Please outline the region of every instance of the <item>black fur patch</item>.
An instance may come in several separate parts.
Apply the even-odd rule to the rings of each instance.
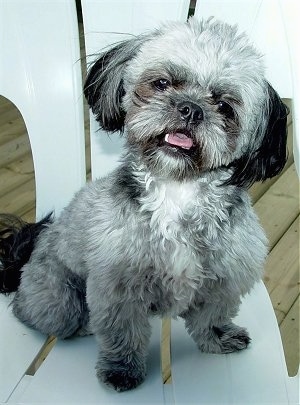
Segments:
[[[145,35],[133,36],[127,40],[118,43],[114,46],[98,55],[99,57],[89,70],[84,87],[84,93],[90,107],[101,127],[105,130],[113,132],[123,130],[124,126],[125,113],[122,107],[122,99],[125,93],[123,82],[124,73],[128,63],[136,55],[139,50],[141,45],[151,37],[152,39],[153,35]]]
[[[146,372],[145,371],[145,365],[141,363],[135,359],[127,360],[132,356],[129,354],[127,359],[113,362],[109,362],[110,368],[102,370],[98,368],[97,374],[98,378],[104,383],[109,386],[115,389],[116,391],[121,392],[133,389],[142,383],[144,380]]]
[[[48,224],[52,222],[52,213],[51,213],[37,223],[27,223],[15,216],[7,214],[0,214],[0,293],[9,293],[17,290],[20,283],[21,273],[22,267],[27,263],[34,248],[34,244],[37,237],[40,233]]]
[[[269,117],[268,124],[260,147],[254,151],[248,151],[239,159],[232,164],[234,171],[232,176],[225,184],[231,184],[243,187],[250,187],[255,181],[263,181],[279,174],[283,169],[287,159],[286,141],[287,139],[287,118],[289,111],[287,107],[281,100],[279,96],[271,86],[267,83],[269,97],[268,113]]]
[[[118,172],[115,178],[115,185],[112,189],[114,199],[116,200],[120,199],[121,204],[123,204],[124,198],[130,202],[137,203],[137,199],[141,196],[142,188],[141,186],[132,174],[130,169],[126,164],[118,168]]]
[[[124,125],[125,113],[121,107],[121,101],[125,93],[123,86],[122,73],[126,64],[132,57],[132,52],[128,53],[123,51],[128,41],[125,41],[118,44],[106,52],[102,53],[99,58],[92,66],[89,70],[84,87],[84,94],[90,107],[95,115],[96,119],[104,130],[113,132],[122,130]],[[115,80],[119,77],[119,81]]]
[[[116,54],[122,49],[122,43],[107,52],[102,54],[98,60],[93,64],[88,73],[84,87],[84,93],[88,103],[95,115],[96,119],[100,124],[103,129],[114,132],[122,129],[124,124],[125,112],[120,108],[122,96],[124,96],[123,81],[121,80],[114,90],[114,96],[113,103],[116,108],[110,110],[110,115],[104,114],[102,106],[103,103],[108,103],[108,100],[104,100],[110,96],[107,87],[110,83],[105,82],[110,79],[108,77],[109,67],[114,59]],[[126,59],[121,63],[126,63]],[[114,68],[118,68],[115,65]]]

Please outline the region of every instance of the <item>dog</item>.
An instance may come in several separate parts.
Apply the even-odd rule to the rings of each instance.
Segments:
[[[57,219],[48,216],[36,224],[24,224],[18,219],[2,215],[1,245],[1,292],[6,293],[17,290],[12,303],[13,312],[21,321],[45,334],[64,339],[77,334],[93,333],[100,345],[96,369],[98,380],[120,392],[137,387],[145,379],[147,350],[151,331],[149,320],[152,316],[182,317],[189,333],[201,351],[213,353],[228,353],[244,349],[251,343],[247,330],[233,323],[243,296],[261,279],[267,251],[267,240],[251,205],[248,189],[255,181],[263,181],[280,173],[286,161],[287,108],[265,78],[262,57],[244,33],[239,33],[237,27],[212,19],[199,21],[191,17],[186,23],[170,22],[153,31],[120,42],[103,52],[89,70],[84,89],[85,96],[101,127],[110,132],[124,132],[125,150],[119,166],[111,174],[90,183],[79,191]]]

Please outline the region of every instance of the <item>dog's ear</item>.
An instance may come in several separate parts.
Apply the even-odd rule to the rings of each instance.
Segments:
[[[261,117],[261,122],[258,123],[256,135],[261,141],[259,146],[251,150],[249,149],[243,156],[233,163],[233,174],[226,184],[232,184],[243,187],[250,187],[255,181],[263,181],[277,175],[282,171],[287,159],[287,150],[286,146],[287,132],[287,116],[289,113],[289,109],[282,101],[276,91],[272,88],[270,84],[266,82],[266,88],[268,93]]]
[[[84,88],[84,93],[88,103],[101,127],[106,130],[114,132],[123,129],[125,115],[121,105],[121,100],[125,93],[123,85],[123,78],[125,69],[128,63],[137,53],[142,43],[146,40],[145,36],[141,35],[119,43],[107,51],[102,53],[97,60],[91,67],[88,72]]]

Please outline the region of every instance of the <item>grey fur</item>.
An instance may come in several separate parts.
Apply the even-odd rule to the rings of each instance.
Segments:
[[[253,210],[245,185],[230,184],[236,163],[242,157],[247,165],[262,144],[270,121],[270,99],[260,56],[243,35],[238,35],[236,29],[220,22],[199,22],[192,20],[185,24],[177,23],[167,25],[151,34],[131,40],[138,44],[132,53],[128,42],[112,51],[109,60],[109,69],[105,70],[106,61],[100,56],[97,67],[90,73],[85,90],[89,101],[101,125],[112,130],[125,126],[126,148],[120,167],[106,177],[88,184],[78,192],[56,221],[41,232],[29,262],[24,266],[20,287],[14,299],[13,310],[18,318],[45,333],[64,338],[90,328],[99,343],[99,356],[96,368],[99,379],[119,391],[133,388],[142,382],[146,373],[145,364],[150,333],[149,317],[156,315],[185,318],[187,329],[201,350],[216,353],[225,353],[246,348],[250,341],[246,330],[233,324],[232,320],[238,312],[241,297],[249,292],[262,275],[267,249],[266,237]],[[184,121],[177,108],[177,103],[187,100],[196,104],[203,110],[204,118],[197,124]],[[193,140],[193,149],[189,151],[164,143],[160,135],[185,130]],[[153,81],[164,78],[174,82],[173,74],[178,82],[161,91],[153,86]],[[109,95],[109,104],[99,98],[104,82]],[[226,114],[220,110],[219,100],[226,100],[233,110],[225,106]],[[279,133],[277,142],[284,142],[285,134]],[[267,161],[273,152],[266,150],[263,154]],[[272,168],[268,168],[267,177],[273,176]],[[118,72],[114,78],[114,66]]]

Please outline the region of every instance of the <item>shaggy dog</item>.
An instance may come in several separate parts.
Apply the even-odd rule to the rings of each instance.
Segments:
[[[96,367],[98,379],[119,391],[134,388],[145,379],[147,348],[151,331],[148,319],[154,315],[184,318],[187,330],[201,351],[216,353],[227,353],[246,348],[250,340],[247,331],[231,322],[238,312],[241,297],[250,291],[261,277],[267,251],[265,235],[252,208],[247,189],[254,182],[276,176],[282,169],[286,160],[286,122],[287,110],[278,95],[266,80],[261,56],[236,28],[216,20],[200,21],[192,19],[185,23],[169,23],[156,30],[119,43],[100,55],[89,71],[85,86],[85,96],[101,127],[108,131],[123,131],[126,144],[121,163],[111,174],[88,184],[80,190],[58,218],[53,221],[48,217],[37,224],[11,224],[1,231],[1,292],[17,291],[13,300],[13,312],[20,320],[46,334],[66,338],[75,334],[94,333],[99,345],[99,355]]]

